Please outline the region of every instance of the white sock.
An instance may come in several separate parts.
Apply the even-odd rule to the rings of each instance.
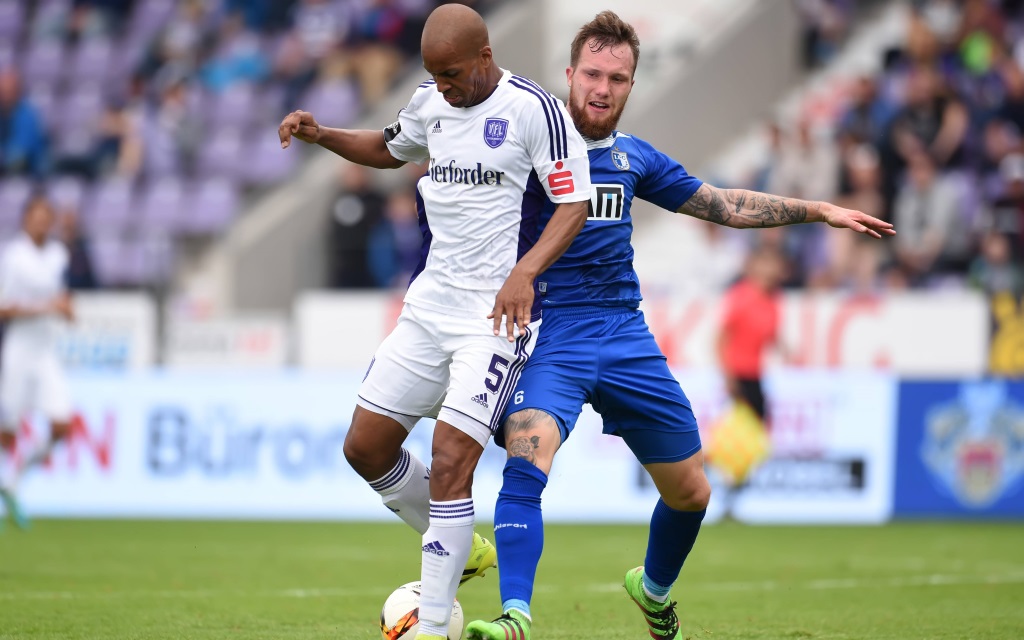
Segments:
[[[452,608],[461,577],[472,548],[475,517],[472,498],[444,502],[430,501],[430,525],[423,537],[423,550],[421,574],[421,596],[419,614],[420,621],[419,634],[446,636]]]
[[[395,513],[421,535],[427,532],[429,525],[429,471],[423,463],[403,448],[400,459],[394,468],[381,478],[369,483],[370,487],[376,491],[382,498],[385,506]]]

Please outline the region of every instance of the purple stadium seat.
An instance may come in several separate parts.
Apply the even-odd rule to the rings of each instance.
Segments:
[[[88,235],[97,237],[114,235],[122,232],[128,227],[133,216],[132,184],[130,180],[114,177],[98,184],[88,196],[85,201],[82,213],[83,225]]]
[[[152,38],[165,24],[174,12],[177,4],[176,0],[140,0],[136,5],[127,32],[146,40]]]
[[[138,198],[138,221],[137,228],[143,233],[151,234],[160,233],[175,233],[181,225],[180,220],[184,214],[185,196],[183,183],[180,178],[172,176],[162,176],[144,188]]]
[[[242,133],[239,129],[229,128],[216,128],[211,135],[200,146],[197,160],[199,175],[206,177],[216,176],[233,178],[239,175],[246,159],[243,153],[243,138]]]
[[[61,210],[72,210],[79,211],[83,203],[86,189],[86,184],[82,179],[69,176],[61,176],[51,181],[47,186],[47,194],[56,209]]]
[[[225,230],[233,219],[239,206],[238,186],[226,178],[208,178],[199,182],[191,194],[190,202],[186,209],[185,226],[184,230],[192,234],[202,235],[215,234]]]
[[[21,64],[22,75],[31,82],[56,82],[64,73],[66,56],[63,45],[59,40],[44,39],[35,41],[28,47]]]
[[[0,40],[7,41],[14,41],[20,36],[24,21],[25,15],[23,3],[18,0],[0,0]]]
[[[300,157],[298,153],[288,153],[280,148],[280,141],[276,131],[268,130],[257,135],[247,142],[243,154],[246,160],[243,166],[243,177],[245,182],[250,185],[275,183],[284,179],[293,171]]]
[[[315,114],[329,114],[329,120],[332,126],[345,126],[351,123],[359,112],[360,104],[358,93],[352,82],[347,80],[332,80],[315,84],[305,94],[301,100],[302,108]]]
[[[78,83],[101,83],[109,76],[113,63],[113,47],[109,40],[102,38],[90,38],[82,42],[71,52],[68,70],[68,77]]]
[[[218,127],[243,128],[251,124],[254,116],[255,91],[249,83],[239,82],[229,86],[222,92],[218,94],[207,94],[204,101],[207,130],[212,130]]]
[[[34,188],[30,180],[19,177],[8,177],[0,180],[0,234],[7,238],[20,227],[20,220],[23,209]]]

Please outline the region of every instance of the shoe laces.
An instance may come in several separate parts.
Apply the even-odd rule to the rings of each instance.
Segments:
[[[668,637],[674,634],[678,627],[678,618],[675,609],[678,603],[673,601],[660,610],[648,610],[649,626],[661,635]]]
[[[507,613],[503,613],[501,616],[492,621],[494,623],[512,629],[512,625],[515,625],[515,629],[518,629],[519,637],[525,638],[526,636],[527,630],[523,628],[523,624],[519,620]]]

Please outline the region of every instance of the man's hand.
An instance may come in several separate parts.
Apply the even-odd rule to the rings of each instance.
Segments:
[[[74,314],[72,300],[70,294],[65,294],[55,299],[52,305],[53,312],[70,322],[74,322]]]
[[[530,322],[534,297],[533,278],[527,275],[517,268],[514,267],[497,295],[492,311],[487,317],[493,320],[493,332],[495,336],[500,335],[500,326],[504,315],[508,342],[514,342],[516,335],[514,330],[517,325],[521,335]]]
[[[320,140],[320,126],[310,112],[298,110],[291,113],[286,116],[279,127],[279,134],[282,150],[289,147],[293,136],[305,142],[315,144]]]
[[[832,204],[824,203],[822,214],[825,222],[834,228],[847,228],[879,238],[883,235],[892,236],[896,234],[892,224],[881,220],[860,211],[842,208]]]

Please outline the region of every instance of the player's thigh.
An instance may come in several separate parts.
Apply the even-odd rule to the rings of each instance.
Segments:
[[[445,343],[451,346],[452,357],[449,384],[438,419],[470,435],[483,447],[498,428],[506,407],[514,394],[516,385],[535,345],[540,322],[531,323],[522,334],[511,343],[503,336],[493,336],[491,323],[484,318],[484,322],[466,321],[461,324],[461,333],[451,333]]]
[[[640,317],[627,318],[619,335],[608,338],[602,345],[602,357],[599,382],[593,405],[604,419],[604,431],[622,436],[642,464],[686,460],[701,448],[698,426],[689,401],[671,372],[653,337]]]
[[[549,416],[557,429],[558,445],[567,439],[575,425],[584,404],[588,402],[597,380],[597,358],[593,343],[577,333],[563,330],[561,326],[545,326],[536,349],[527,363],[509,403],[501,426],[495,436],[496,443],[505,448],[511,437],[523,437],[524,433],[512,434],[507,430],[514,424],[520,430],[538,423],[538,417],[523,410],[535,410]]]
[[[50,355],[39,360],[37,372],[37,383],[34,387],[33,405],[52,423],[65,424],[70,421],[72,413],[72,402],[67,377],[56,355]]]
[[[16,430],[19,422],[33,411],[33,391],[35,384],[35,375],[34,368],[27,362],[11,362],[8,357],[5,361],[6,365],[0,373],[0,428],[10,431]]]
[[[389,417],[403,425],[407,430],[412,428],[421,417],[430,416],[444,396],[449,380],[450,352],[444,350],[437,339],[438,329],[429,317],[425,318],[415,309],[406,305],[395,328],[378,347],[358,392],[357,404],[368,411]]]

